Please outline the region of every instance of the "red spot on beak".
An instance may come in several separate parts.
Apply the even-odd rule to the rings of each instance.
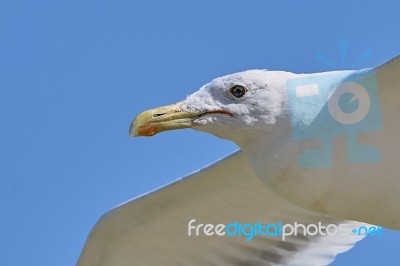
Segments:
[[[151,124],[147,124],[149,125],[144,125],[139,127],[137,131],[139,136],[152,136],[158,133],[158,132],[155,126]]]

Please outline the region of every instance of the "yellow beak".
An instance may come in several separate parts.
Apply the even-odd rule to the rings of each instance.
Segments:
[[[235,116],[232,112],[225,110],[213,110],[200,112],[192,111],[185,111],[181,110],[182,101],[178,103],[153,109],[145,111],[138,115],[132,122],[130,126],[129,133],[129,137],[144,136],[152,136],[158,133],[165,131],[178,129],[191,128],[192,126],[192,121],[204,115],[222,115]]]
[[[181,102],[178,103],[149,110],[143,112],[136,117],[132,122],[130,126],[129,135],[130,137],[141,136],[152,136],[160,132],[171,130],[189,128],[192,126],[192,120],[198,117],[202,113],[194,112],[189,112],[180,110]]]

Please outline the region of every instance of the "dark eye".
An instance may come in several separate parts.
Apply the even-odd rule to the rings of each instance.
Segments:
[[[247,90],[246,88],[240,85],[236,85],[230,89],[230,92],[234,97],[239,98],[243,97],[246,94]]]

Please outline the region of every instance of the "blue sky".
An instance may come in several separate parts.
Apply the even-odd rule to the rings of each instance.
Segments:
[[[192,1],[36,1],[0,0],[0,193],[0,265],[74,265],[89,231],[99,217],[115,205],[171,181],[203,166],[235,150],[235,145],[212,136],[189,130],[169,132],[150,138],[128,139],[128,129],[131,119],[141,111],[180,100],[214,77],[251,68],[262,68],[300,72],[315,72],[347,68],[363,51],[370,50],[372,55],[356,67],[371,67],[400,53],[400,19],[398,12],[400,5],[397,1],[359,1],[355,3],[348,1]],[[390,265],[397,261],[400,232],[386,231],[384,236],[367,238],[348,253],[339,256],[334,265]],[[338,42],[344,38],[348,41],[347,61],[341,65]],[[315,59],[317,52],[323,52],[337,64],[335,68]]]

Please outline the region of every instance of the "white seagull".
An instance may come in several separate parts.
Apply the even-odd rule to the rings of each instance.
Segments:
[[[238,226],[236,235],[228,234],[228,224],[255,224],[259,222],[271,224],[336,225],[356,229],[367,228],[379,231],[380,227],[400,230],[400,163],[398,155],[400,151],[400,56],[375,68],[356,71],[342,71],[308,74],[297,74],[281,71],[251,70],[216,78],[179,103],[146,111],[136,117],[130,126],[130,136],[151,136],[162,131],[191,128],[233,141],[239,146],[240,150],[212,164],[170,184],[120,205],[105,214],[92,229],[77,264],[81,266],[180,265],[326,265],[332,262],[337,254],[348,250],[365,235],[358,231],[343,233],[306,231],[310,228],[299,227],[299,232],[284,239],[278,235],[258,233],[250,240],[245,237],[250,228],[240,236]]]

